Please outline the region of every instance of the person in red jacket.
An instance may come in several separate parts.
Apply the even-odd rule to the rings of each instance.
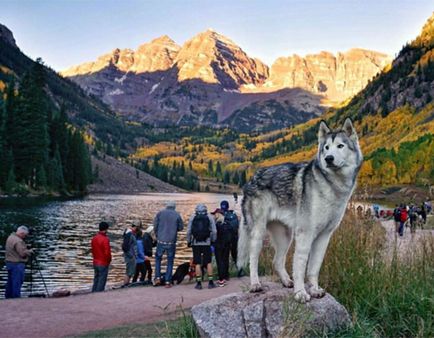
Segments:
[[[91,245],[92,253],[93,257],[94,275],[94,281],[93,283],[92,292],[99,292],[104,291],[107,279],[109,267],[112,258],[111,255],[111,251],[109,239],[107,235],[107,231],[110,225],[106,222],[101,222],[99,225],[99,232],[92,238]]]

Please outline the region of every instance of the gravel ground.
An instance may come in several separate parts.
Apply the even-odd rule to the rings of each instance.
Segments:
[[[405,228],[404,236],[402,237],[397,236],[395,229],[395,223],[392,219],[388,221],[382,221],[381,224],[385,228],[387,241],[386,246],[386,255],[391,258],[395,249],[395,244],[398,253],[400,257],[404,257],[406,255],[417,252],[417,248],[421,246],[419,242],[425,238],[428,238],[434,236],[434,230],[430,229],[426,230],[417,229],[415,234],[410,234],[410,228]]]
[[[173,318],[177,306],[181,305],[185,310],[204,301],[230,293],[239,292],[247,287],[249,279],[245,277],[240,279],[231,279],[226,287],[209,290],[206,287],[202,290],[194,290],[194,283],[187,283],[167,289],[163,287],[137,287],[63,298],[25,298],[14,300],[0,300],[1,325],[0,337],[14,338],[35,337],[59,337],[77,335],[88,331],[104,329],[132,323],[148,323]]]

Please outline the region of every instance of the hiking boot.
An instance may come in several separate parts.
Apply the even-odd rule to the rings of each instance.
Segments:
[[[200,290],[202,289],[202,285],[201,282],[197,282],[195,286],[195,289]]]
[[[213,281],[214,280],[210,280],[208,284],[208,289],[212,289],[217,287],[216,286]]]
[[[154,281],[154,286],[160,286],[161,284],[161,279],[160,278],[156,278]]]

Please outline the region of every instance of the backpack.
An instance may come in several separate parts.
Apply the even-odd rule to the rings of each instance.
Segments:
[[[126,229],[123,234],[123,238],[122,249],[123,252],[128,252],[130,249],[130,238],[129,234],[133,234],[129,232],[128,233]]]
[[[191,233],[194,238],[197,242],[202,242],[207,240],[210,236],[211,231],[210,230],[210,221],[207,214],[196,214],[192,222],[192,226]]]
[[[393,216],[394,214],[394,220],[398,222],[401,220],[401,212],[400,208],[395,208],[394,212]]]
[[[229,229],[234,233],[238,233],[239,223],[239,221],[237,216],[232,210],[228,210],[230,211],[225,212],[224,219],[224,227]]]

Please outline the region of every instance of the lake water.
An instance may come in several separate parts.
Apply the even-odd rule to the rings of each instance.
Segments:
[[[116,221],[115,225],[109,229],[109,234],[112,250],[113,259],[107,284],[121,283],[124,275],[125,270],[121,248],[123,231],[127,226],[129,220],[141,219],[145,227],[151,224],[156,213],[165,207],[165,203],[170,200],[174,200],[185,224],[184,230],[179,234],[175,266],[189,260],[192,254],[185,241],[187,221],[198,203],[206,203],[210,212],[219,206],[221,200],[225,199],[229,201],[231,207],[240,215],[240,203],[236,204],[230,195],[198,193],[186,194],[156,194],[124,195],[91,195],[85,198],[76,200],[29,203],[18,205],[0,206],[0,298],[4,298],[4,289],[7,277],[7,273],[4,267],[4,246],[7,236],[19,225],[26,225],[32,228],[32,235],[25,241],[31,243],[33,247],[37,249],[37,257],[41,271],[50,293],[55,290],[63,287],[73,290],[88,288],[92,285],[93,277],[92,257],[90,250],[90,242],[92,237],[98,230],[98,225],[101,220],[114,217]],[[42,293],[44,290],[41,277],[34,264],[32,273],[33,283],[33,292]],[[26,268],[26,279],[22,290],[23,296],[30,294],[30,285],[31,271],[29,263]]]

